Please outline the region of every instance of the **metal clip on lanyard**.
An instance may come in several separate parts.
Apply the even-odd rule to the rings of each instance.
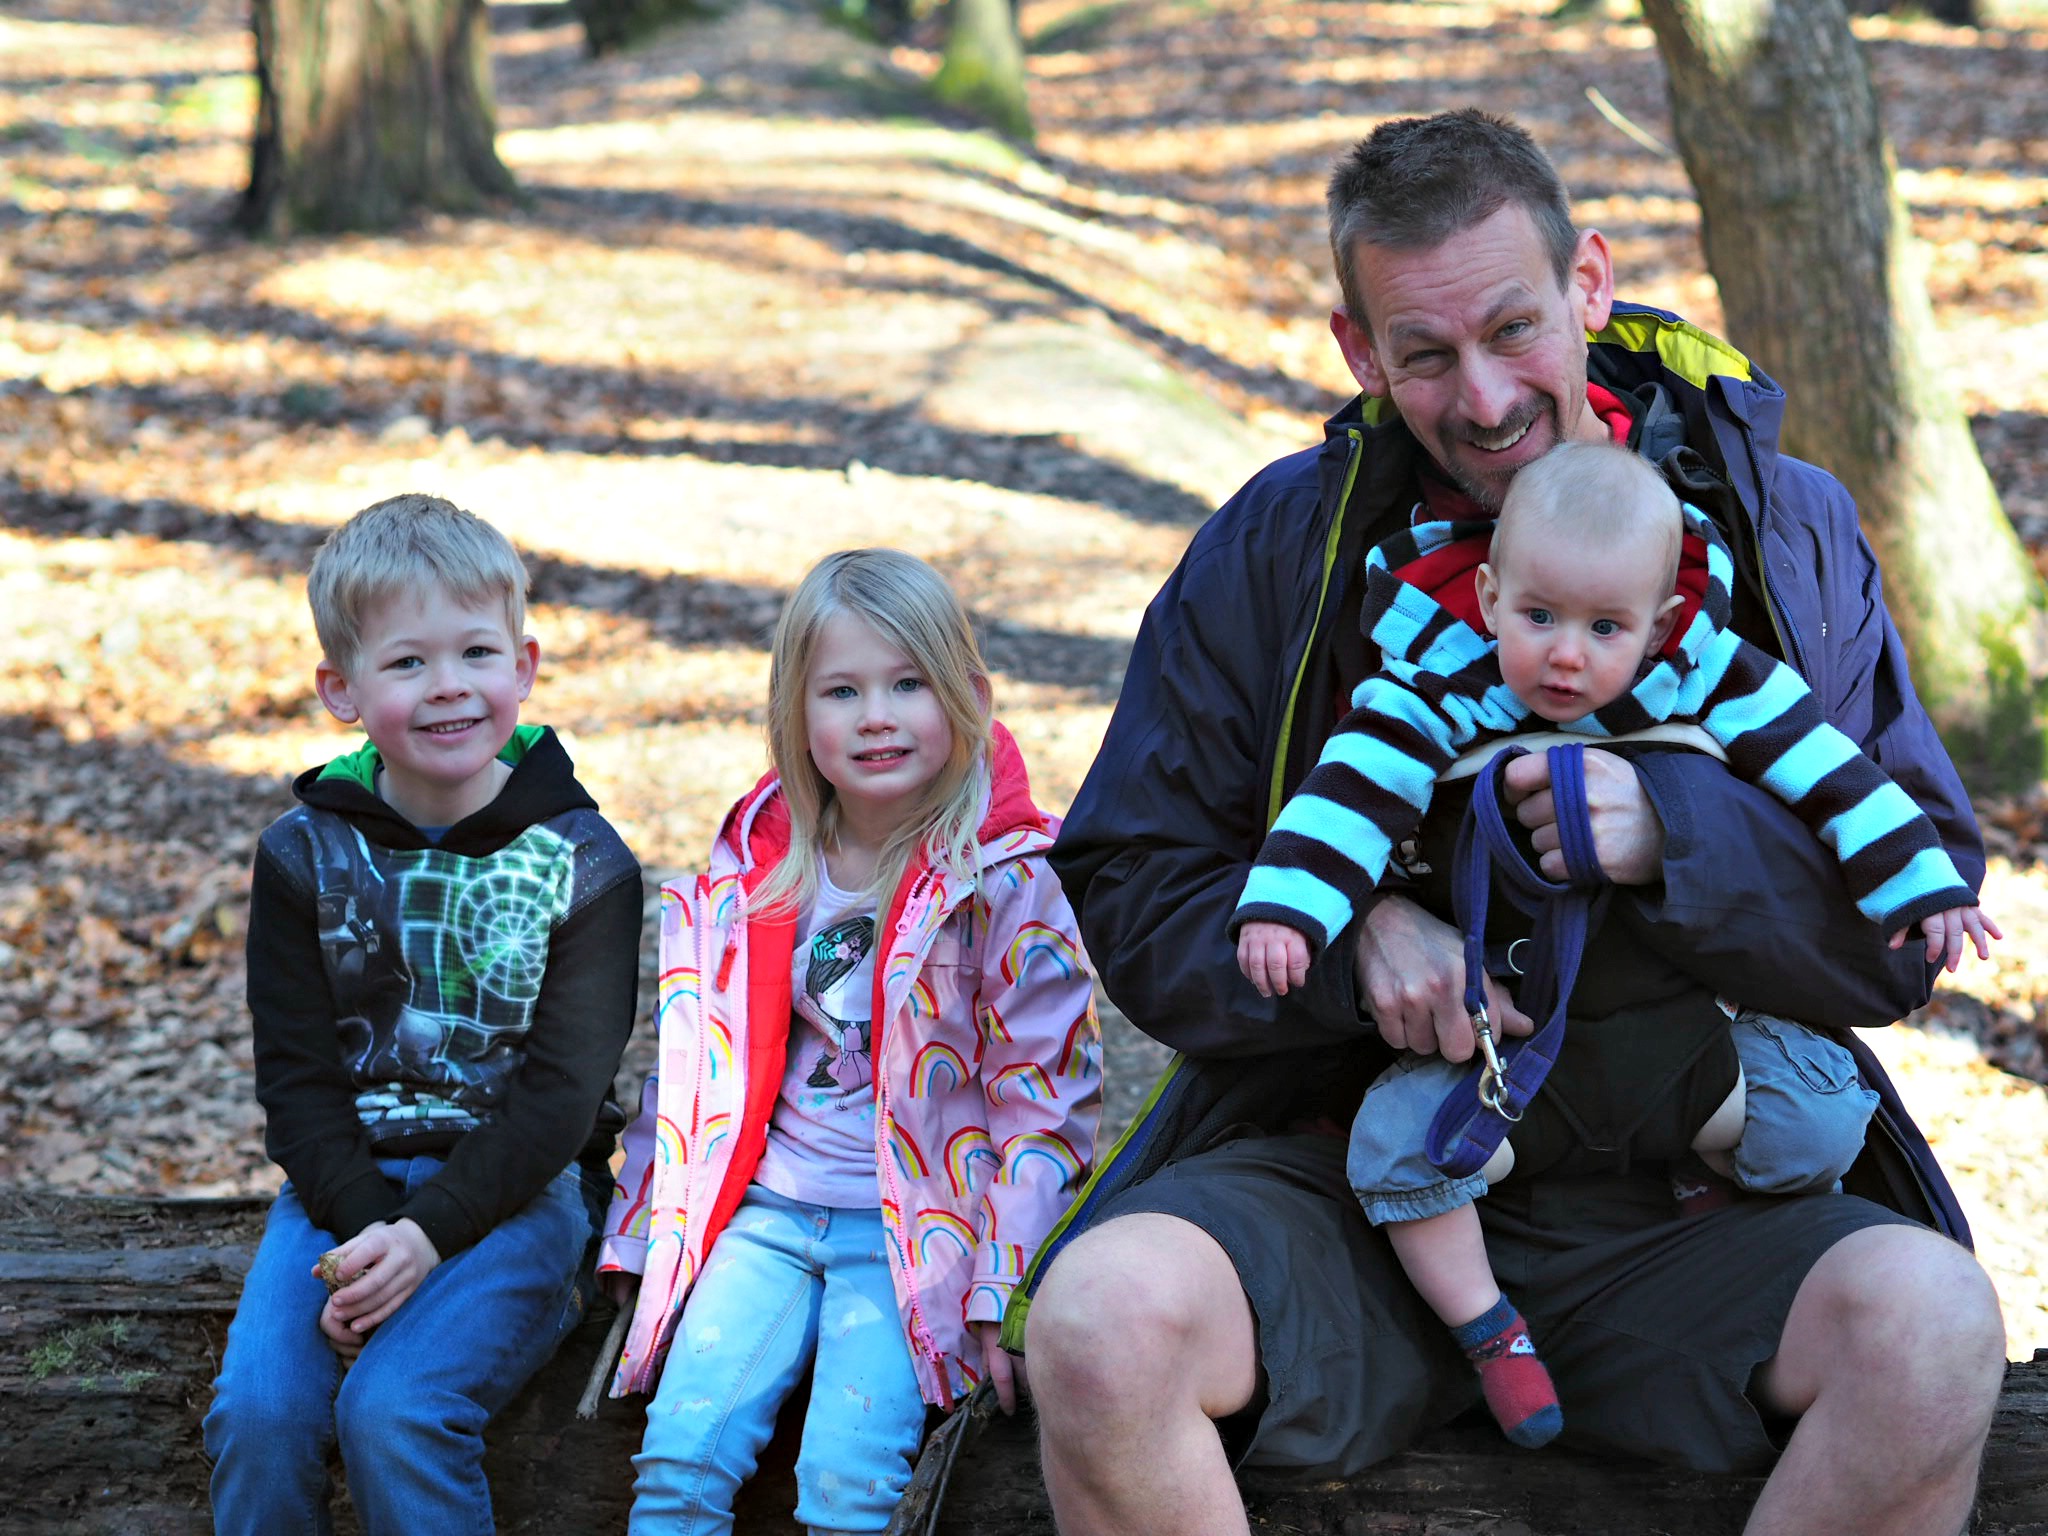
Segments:
[[[1466,975],[1464,1001],[1478,1041],[1479,1059],[1441,1103],[1427,1133],[1426,1152],[1432,1164],[1451,1177],[1466,1177],[1483,1167],[1539,1089],[1563,1044],[1566,1010],[1576,979],[1586,936],[1602,914],[1612,889],[1599,869],[1586,801],[1582,746],[1576,743],[1549,748],[1547,759],[1567,879],[1551,883],[1529,866],[1510,834],[1500,809],[1499,782],[1504,765],[1527,750],[1509,745],[1494,756],[1478,776],[1458,839],[1453,868],[1453,900],[1464,935]],[[1509,902],[1535,918],[1520,1003],[1532,1016],[1547,1011],[1547,1020],[1526,1040],[1496,1041],[1486,1005],[1486,927],[1489,898],[1497,873]]]

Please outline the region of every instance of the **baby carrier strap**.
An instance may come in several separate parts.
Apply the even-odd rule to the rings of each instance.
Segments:
[[[1453,903],[1464,938],[1466,973],[1464,1000],[1478,1037],[1479,1053],[1472,1066],[1439,1107],[1427,1133],[1425,1151],[1433,1165],[1450,1177],[1468,1177],[1484,1166],[1541,1086],[1563,1046],[1567,1010],[1588,933],[1602,916],[1613,889],[1600,870],[1589,817],[1581,743],[1551,746],[1546,754],[1566,876],[1564,882],[1547,881],[1522,857],[1502,814],[1500,779],[1506,764],[1527,751],[1514,745],[1503,748],[1482,768],[1457,838],[1453,869]],[[1526,1039],[1495,1041],[1485,996],[1487,911],[1496,873],[1508,900],[1534,919],[1520,1002],[1526,1013],[1544,1020]]]

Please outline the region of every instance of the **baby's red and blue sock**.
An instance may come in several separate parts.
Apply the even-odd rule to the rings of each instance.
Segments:
[[[1538,1448],[1555,1438],[1562,1429],[1562,1413],[1555,1387],[1535,1348],[1520,1312],[1503,1295],[1491,1309],[1472,1321],[1450,1328],[1454,1337],[1478,1371],[1487,1406],[1510,1441],[1525,1448]]]

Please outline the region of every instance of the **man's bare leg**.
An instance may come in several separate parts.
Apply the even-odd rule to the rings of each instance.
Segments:
[[[1887,1225],[1852,1233],[1822,1255],[1798,1290],[1776,1355],[1764,1365],[1759,1383],[1765,1403],[1801,1418],[1745,1529],[1750,1536],[1949,1536],[1964,1529],[1974,1499],[1981,1456],[2003,1378],[2006,1341],[1996,1296],[1985,1273],[1962,1247],[1924,1229]]]
[[[1076,1239],[1052,1264],[1034,1300],[1027,1328],[1027,1359],[1040,1428],[1043,1471],[1062,1536],[1241,1536],[1249,1528],[1215,1421],[1248,1406],[1256,1387],[1257,1345],[1254,1315],[1226,1253],[1206,1232],[1176,1217],[1147,1213],[1114,1219]]]

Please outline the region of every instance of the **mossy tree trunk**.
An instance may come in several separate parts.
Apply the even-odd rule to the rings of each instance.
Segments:
[[[1834,472],[1852,493],[1885,574],[1888,605],[1906,640],[1918,690],[1972,789],[1993,793],[2035,781],[2042,770],[2043,587],[1992,487],[1957,399],[1943,381],[1922,252],[1910,231],[1866,65],[1839,0],[1642,0],[1667,68],[1676,137],[1700,202],[1704,256],[1721,292],[1730,338],[1787,389],[1785,448]]]
[[[949,0],[944,56],[932,88],[938,100],[973,114],[1010,138],[1027,142],[1034,137],[1026,92],[1024,56],[1011,0]]]
[[[237,217],[244,229],[267,234],[390,227],[417,209],[468,213],[517,190],[512,177],[497,156],[485,0],[253,0],[259,99],[250,181]]]

